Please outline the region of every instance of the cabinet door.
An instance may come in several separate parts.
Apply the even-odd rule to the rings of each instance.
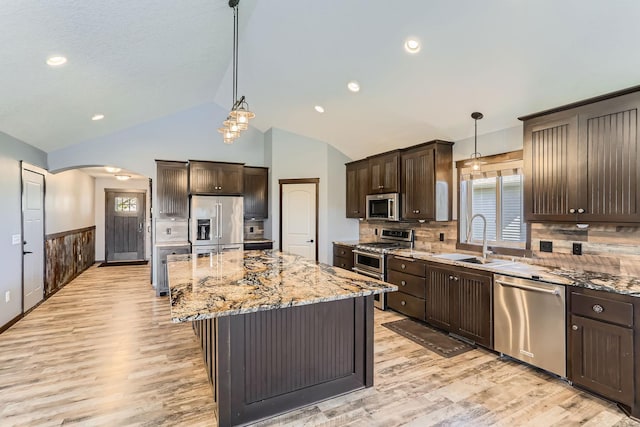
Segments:
[[[574,383],[615,401],[629,405],[633,405],[634,399],[634,389],[633,385],[634,369],[633,334],[632,329],[572,315],[569,330],[569,347],[571,359],[570,378]]]
[[[176,218],[185,219],[189,218],[188,205],[188,171],[187,164],[183,162],[157,161],[157,193],[158,219],[165,219]]]
[[[526,121],[524,128],[524,175],[528,178],[524,180],[524,210],[525,220],[532,221],[575,221],[578,207],[577,192],[582,180],[584,171],[578,171],[577,164],[578,159],[577,154],[578,129],[576,111],[568,111]]]
[[[366,214],[366,196],[369,186],[369,164],[367,160],[355,162],[346,165],[346,187],[347,191],[346,202],[346,218],[364,218]]]
[[[217,171],[217,194],[224,195],[242,195],[243,193],[244,173],[243,175],[244,167],[240,164],[234,164],[220,163],[216,165]]]
[[[369,158],[369,168],[370,182],[369,193],[378,193],[376,194],[398,192],[399,190],[399,175],[400,169],[399,160],[399,152],[394,152]]]
[[[581,108],[579,118],[579,139],[580,143],[579,162],[579,171],[583,185],[580,189],[578,205],[578,221],[633,222],[640,222],[640,210],[638,192],[640,188],[640,150],[638,134],[638,110],[640,106],[640,92],[627,95],[592,104]]]
[[[492,305],[492,278],[488,276],[464,272],[457,270],[454,274],[454,282],[455,292],[453,293],[452,304],[455,309],[454,323],[452,331],[459,335],[470,339],[479,344],[489,348],[493,348]]]
[[[410,151],[403,153],[401,157],[402,161],[401,185],[402,191],[402,219],[420,219],[431,220],[435,219],[435,148],[431,147]]]
[[[215,163],[209,162],[189,161],[189,189],[191,194],[218,194],[218,189],[217,176],[218,170]]]
[[[427,268],[426,293],[426,321],[449,332],[452,328],[453,320],[453,314],[451,309],[452,289],[451,281],[453,281],[453,274],[446,269],[441,268],[428,265]]]
[[[268,168],[254,167],[244,167],[244,219],[264,219],[268,217]]]

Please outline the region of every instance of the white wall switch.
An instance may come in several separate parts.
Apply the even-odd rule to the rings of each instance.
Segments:
[[[19,234],[15,234],[13,235],[12,236],[12,245],[19,245],[21,242],[21,235]]]
[[[10,302],[10,291],[6,291],[5,294],[5,301],[6,303]]]

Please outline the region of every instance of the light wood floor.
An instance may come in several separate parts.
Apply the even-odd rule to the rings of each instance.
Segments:
[[[61,425],[102,426],[215,426],[215,408],[200,353],[189,324],[170,324],[168,298],[156,298],[148,282],[148,266],[91,268],[7,331],[0,335],[0,426],[57,426]],[[615,405],[572,388],[567,384],[544,373],[511,361],[502,361],[493,352],[474,350],[450,359],[445,359],[378,325],[403,317],[395,313],[376,311],[375,352],[375,387],[336,398],[270,420],[260,425],[297,426],[417,426],[440,425],[480,426],[491,425],[518,426],[522,425],[541,426],[553,425],[620,426],[638,425],[623,414]]]

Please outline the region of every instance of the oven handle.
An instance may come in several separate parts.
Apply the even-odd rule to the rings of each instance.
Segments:
[[[382,280],[382,278],[380,274],[368,272],[369,271],[362,270],[356,267],[353,267],[353,271],[366,276],[380,280]]]
[[[360,251],[356,249],[355,248],[352,252],[355,254],[363,255],[372,257],[373,258],[383,259],[385,255],[381,254],[374,253],[368,252]]]

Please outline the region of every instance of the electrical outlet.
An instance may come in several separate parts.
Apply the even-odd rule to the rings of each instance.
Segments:
[[[378,230],[376,227],[374,230],[374,234],[377,235],[378,235]]]
[[[572,251],[573,255],[582,255],[582,244],[580,243],[573,243],[572,247]]]
[[[21,235],[19,234],[15,234],[13,235],[12,236],[12,245],[19,245],[21,242]]]
[[[439,236],[439,241],[443,242],[445,239],[445,235],[444,233],[440,233]]]
[[[254,227],[252,226],[249,227],[249,232],[252,233],[254,232]]]
[[[5,294],[5,303],[6,303],[10,302],[11,294],[10,296],[10,291],[6,291]]]
[[[540,241],[540,251],[543,252],[549,252],[549,253],[553,252],[553,243],[550,241]]]

